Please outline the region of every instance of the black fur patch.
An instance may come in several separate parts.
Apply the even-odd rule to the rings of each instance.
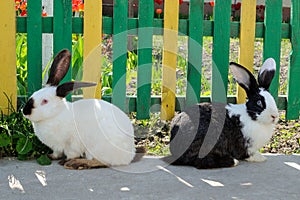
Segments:
[[[265,70],[265,71],[261,73],[258,77],[258,82],[260,87],[262,87],[266,89],[269,89],[269,87],[272,81],[275,74],[275,70],[271,70],[269,71]]]
[[[266,105],[265,98],[262,96],[258,94],[256,95],[255,95],[250,98],[249,99],[246,104],[247,110],[248,115],[250,116],[252,120],[256,120],[257,119],[257,115],[260,115],[262,111],[266,109]]]
[[[169,162],[175,165],[187,165],[194,166],[197,168],[211,168],[230,167],[234,165],[234,159],[242,160],[250,156],[247,154],[248,141],[244,137],[241,131],[242,126],[238,116],[229,117],[227,110],[225,108],[226,104],[211,104],[204,103],[192,106],[185,111],[176,116],[172,122],[171,129],[171,136],[170,149],[172,156],[168,158]],[[202,152],[202,148],[208,150],[207,155],[199,155],[200,148]],[[210,126],[213,126],[216,132],[211,130],[208,132]],[[220,119],[225,117],[225,122]],[[219,131],[218,138],[215,134]],[[212,141],[213,143],[207,142],[203,142],[205,141]],[[207,140],[207,137],[211,138]]]
[[[32,111],[32,110],[34,107],[34,101],[31,97],[26,104],[23,109],[23,114],[26,115],[30,115]]]

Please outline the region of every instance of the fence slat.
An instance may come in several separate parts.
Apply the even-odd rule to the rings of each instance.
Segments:
[[[152,53],[153,29],[154,5],[154,1],[140,0],[139,3],[139,18],[138,41],[138,65],[137,74],[138,72],[137,81],[137,116],[136,114],[137,119],[150,119],[151,90],[152,66]]]
[[[203,14],[204,2],[203,0],[190,0],[189,27],[188,50],[188,58],[187,79],[186,102],[186,107],[200,102],[201,83],[202,57],[203,30],[203,22],[202,18]]]
[[[299,88],[300,82],[299,76],[300,78],[300,37],[299,39],[300,31],[300,1],[298,0],[292,0],[291,11],[291,24],[292,32],[291,37],[292,49],[292,53],[290,57],[289,75],[288,94],[288,101],[286,117],[288,119],[298,119],[299,117],[300,105],[300,92]]]
[[[85,1],[84,24],[87,24],[84,27],[84,49],[83,76],[83,80],[86,81],[94,82],[98,83],[96,89],[92,87],[93,88],[85,88],[83,91],[84,98],[101,98],[101,57],[101,51],[102,29],[102,0],[96,1]]]
[[[230,33],[230,26],[231,6],[232,0],[215,0],[214,17],[214,31],[213,38],[214,36],[213,45],[213,53],[212,57],[213,61],[212,68],[212,102],[226,102],[228,79],[229,55]]]
[[[279,85],[280,63],[281,41],[281,34],[282,12],[282,0],[276,0],[278,1],[270,0],[266,0],[265,19],[265,30],[264,43],[263,56],[264,60],[265,60],[270,57],[274,58],[276,62],[276,73],[270,87],[270,91],[274,98],[277,103],[278,101],[278,91]]]
[[[112,87],[113,91],[112,96],[112,103],[117,106],[124,111],[127,111],[126,104],[126,72],[127,50],[127,44],[128,39],[127,35],[128,5],[128,0],[114,0],[113,24],[113,78]]]
[[[161,120],[167,120],[171,119],[174,115],[175,109],[175,97],[176,83],[177,47],[178,36],[179,6],[178,1],[174,2],[174,0],[165,0],[164,15],[164,24],[163,47],[163,53],[162,68],[163,66],[162,75],[162,88],[161,111]]]
[[[28,0],[27,5],[28,16],[27,19],[27,54],[28,76],[28,97],[34,92],[42,87],[42,2],[41,0],[35,1],[37,0]]]
[[[112,18],[110,17],[103,16],[103,23],[102,21],[103,29],[103,34],[113,34],[112,29],[113,27],[112,22]],[[43,33],[53,33],[53,17],[43,17],[42,22],[43,20]],[[76,17],[72,19],[73,27],[72,26],[73,33],[83,33],[83,18],[78,18]],[[213,21],[203,20],[203,36],[213,36]],[[17,33],[26,33],[27,28],[26,25],[26,17],[17,17]],[[160,19],[153,19],[153,27],[158,29],[154,29],[154,35],[161,35],[162,33],[163,21]],[[229,35],[234,38],[239,36],[240,23],[235,21],[230,23],[231,34]],[[264,38],[264,22],[256,22],[255,34],[256,38]],[[282,35],[281,36],[282,39],[290,39],[290,28],[288,23],[282,23],[281,26]],[[179,33],[188,35],[188,23],[186,19],[181,19],[179,22]],[[128,29],[135,29],[138,27],[137,18],[129,18]]]
[[[67,49],[71,51],[72,49],[72,1],[68,0],[54,0],[54,4],[53,31],[53,47],[54,55],[58,54],[57,53],[63,49]],[[72,79],[71,66],[70,69],[65,77],[62,82],[66,82],[71,80]],[[68,100],[70,100],[70,96],[68,96]]]
[[[1,32],[0,43],[1,60],[0,69],[1,74],[0,83],[0,110],[5,114],[9,114],[8,105],[8,100],[4,94],[6,94],[11,98],[12,106],[16,109],[17,101],[17,91],[16,68],[16,50],[15,45],[16,47],[15,33],[16,29],[15,18],[15,8],[14,1],[1,1],[0,4],[1,11],[0,12],[0,28]]]
[[[243,0],[243,1],[241,9],[240,30],[240,48],[239,63],[244,66],[250,71],[253,72],[254,50],[255,31],[256,13],[256,2],[252,0]],[[237,94],[237,103],[244,103],[246,99],[246,94],[244,90],[239,86],[238,85]]]

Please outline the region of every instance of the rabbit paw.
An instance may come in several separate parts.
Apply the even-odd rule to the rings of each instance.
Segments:
[[[246,161],[251,162],[263,162],[267,160],[266,157],[265,157],[259,153],[257,152],[258,153],[254,153],[253,155],[246,159]]]
[[[108,166],[104,164],[97,160],[93,159],[94,160],[83,159],[77,158],[79,159],[73,159],[69,160],[64,163],[64,168],[69,169],[81,170],[84,169],[101,168],[103,168],[108,167]]]
[[[237,166],[239,164],[239,160],[235,159],[234,158],[234,163],[233,167]]]
[[[63,153],[61,152],[56,152],[54,151],[53,153],[48,155],[49,158],[53,160],[58,160],[64,157]]]

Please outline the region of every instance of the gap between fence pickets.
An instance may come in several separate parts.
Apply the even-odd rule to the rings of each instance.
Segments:
[[[282,0],[282,6],[285,7],[291,7],[291,0]],[[256,3],[257,1],[257,5],[265,5],[265,1],[267,0],[257,0]],[[239,2],[242,3],[242,0],[232,0],[233,5],[234,4]],[[204,0],[205,3],[211,2],[215,0]],[[190,2],[190,0],[182,0],[185,2]]]
[[[53,56],[53,34],[47,34],[43,33],[42,40],[42,46],[43,44],[42,52],[42,69],[44,72],[44,70],[49,62],[50,62]],[[46,12],[48,16],[53,16],[53,0],[42,1],[44,9]],[[44,85],[46,80],[48,80],[48,75],[46,72],[43,81],[43,85]]]

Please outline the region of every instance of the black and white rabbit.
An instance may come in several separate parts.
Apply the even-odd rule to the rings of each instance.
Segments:
[[[167,161],[175,165],[189,165],[198,168],[212,168],[229,167],[237,165],[240,160],[245,160],[253,162],[261,162],[267,159],[257,151],[261,148],[270,140],[279,117],[278,110],[274,99],[268,90],[275,73],[276,65],[275,60],[269,57],[264,63],[258,75],[258,83],[252,74],[245,68],[237,63],[231,62],[230,67],[235,79],[242,88],[246,91],[248,99],[245,104],[230,104],[226,105],[221,103],[202,103],[189,107],[183,112],[174,117],[171,123],[171,137],[170,148],[171,156],[166,158]]]
[[[98,166],[108,166],[127,165],[134,159],[136,150],[134,142],[134,131],[130,120],[126,114],[114,105],[102,100],[94,99],[85,99],[76,101],[72,103],[66,101],[65,97],[72,91],[79,88],[94,86],[97,84],[82,82],[67,82],[60,85],[59,84],[66,74],[70,65],[71,53],[67,50],[62,50],[55,58],[51,66],[49,78],[45,87],[37,91],[31,96],[23,109],[23,113],[32,123],[36,134],[39,139],[53,150],[52,158],[57,159],[65,155],[66,159],[65,168],[88,168]],[[83,157],[87,159],[76,159]]]

